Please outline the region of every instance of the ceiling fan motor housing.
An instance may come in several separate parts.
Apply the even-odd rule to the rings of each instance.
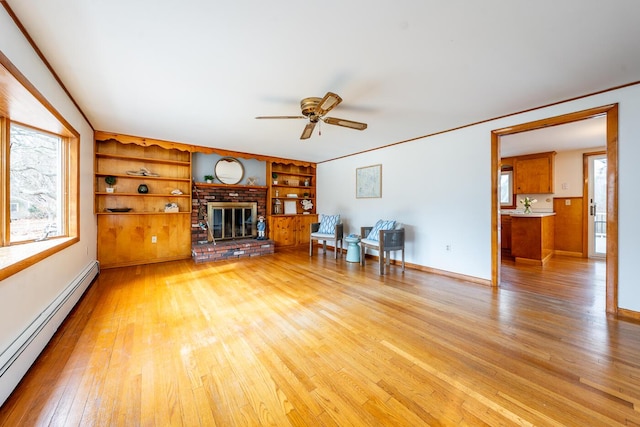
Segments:
[[[318,105],[321,102],[322,98],[316,97],[309,97],[301,100],[300,105],[301,107],[301,111],[304,116],[308,117],[312,116]]]

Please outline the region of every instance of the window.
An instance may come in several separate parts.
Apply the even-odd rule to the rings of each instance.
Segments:
[[[502,170],[500,177],[500,202],[501,208],[511,208],[515,207],[515,201],[513,187],[513,172],[512,168],[507,170]]]
[[[79,241],[79,135],[0,51],[0,81],[2,85],[0,92],[0,193],[0,281]]]
[[[9,244],[45,239],[65,234],[63,189],[65,179],[62,160],[65,147],[61,137],[20,125],[10,124],[9,160],[10,166],[10,188],[9,192],[11,208]]]

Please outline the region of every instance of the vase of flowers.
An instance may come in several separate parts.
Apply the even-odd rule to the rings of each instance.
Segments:
[[[523,204],[524,208],[524,212],[525,214],[529,214],[532,212],[531,209],[532,204],[536,203],[538,199],[533,199],[529,197],[525,197],[524,199],[520,199],[520,203]]]

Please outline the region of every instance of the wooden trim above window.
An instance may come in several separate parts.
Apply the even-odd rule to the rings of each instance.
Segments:
[[[0,227],[2,234],[0,241],[0,281],[25,269],[79,241],[80,220],[79,207],[80,165],[80,135],[8,59],[4,54],[0,51],[0,139],[0,158],[2,162],[0,169],[1,183],[9,183],[10,178],[9,169],[8,149],[9,127],[11,122],[18,123],[61,136],[67,145],[64,194],[66,215],[66,237],[56,238],[41,242],[33,242],[9,246],[9,221],[10,215],[9,194],[4,184],[0,190]]]

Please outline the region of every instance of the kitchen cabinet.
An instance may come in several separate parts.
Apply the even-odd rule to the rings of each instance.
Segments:
[[[555,152],[547,152],[515,157],[514,161],[515,183],[516,194],[547,194],[554,193],[554,180]]]
[[[555,234],[555,213],[535,213],[531,214],[511,214],[511,254],[514,258],[516,262],[524,262],[541,265],[543,264],[553,255],[555,246],[554,238]]]
[[[503,255],[511,255],[511,249],[512,229],[511,222],[512,224],[511,215],[501,215],[501,247]]]

